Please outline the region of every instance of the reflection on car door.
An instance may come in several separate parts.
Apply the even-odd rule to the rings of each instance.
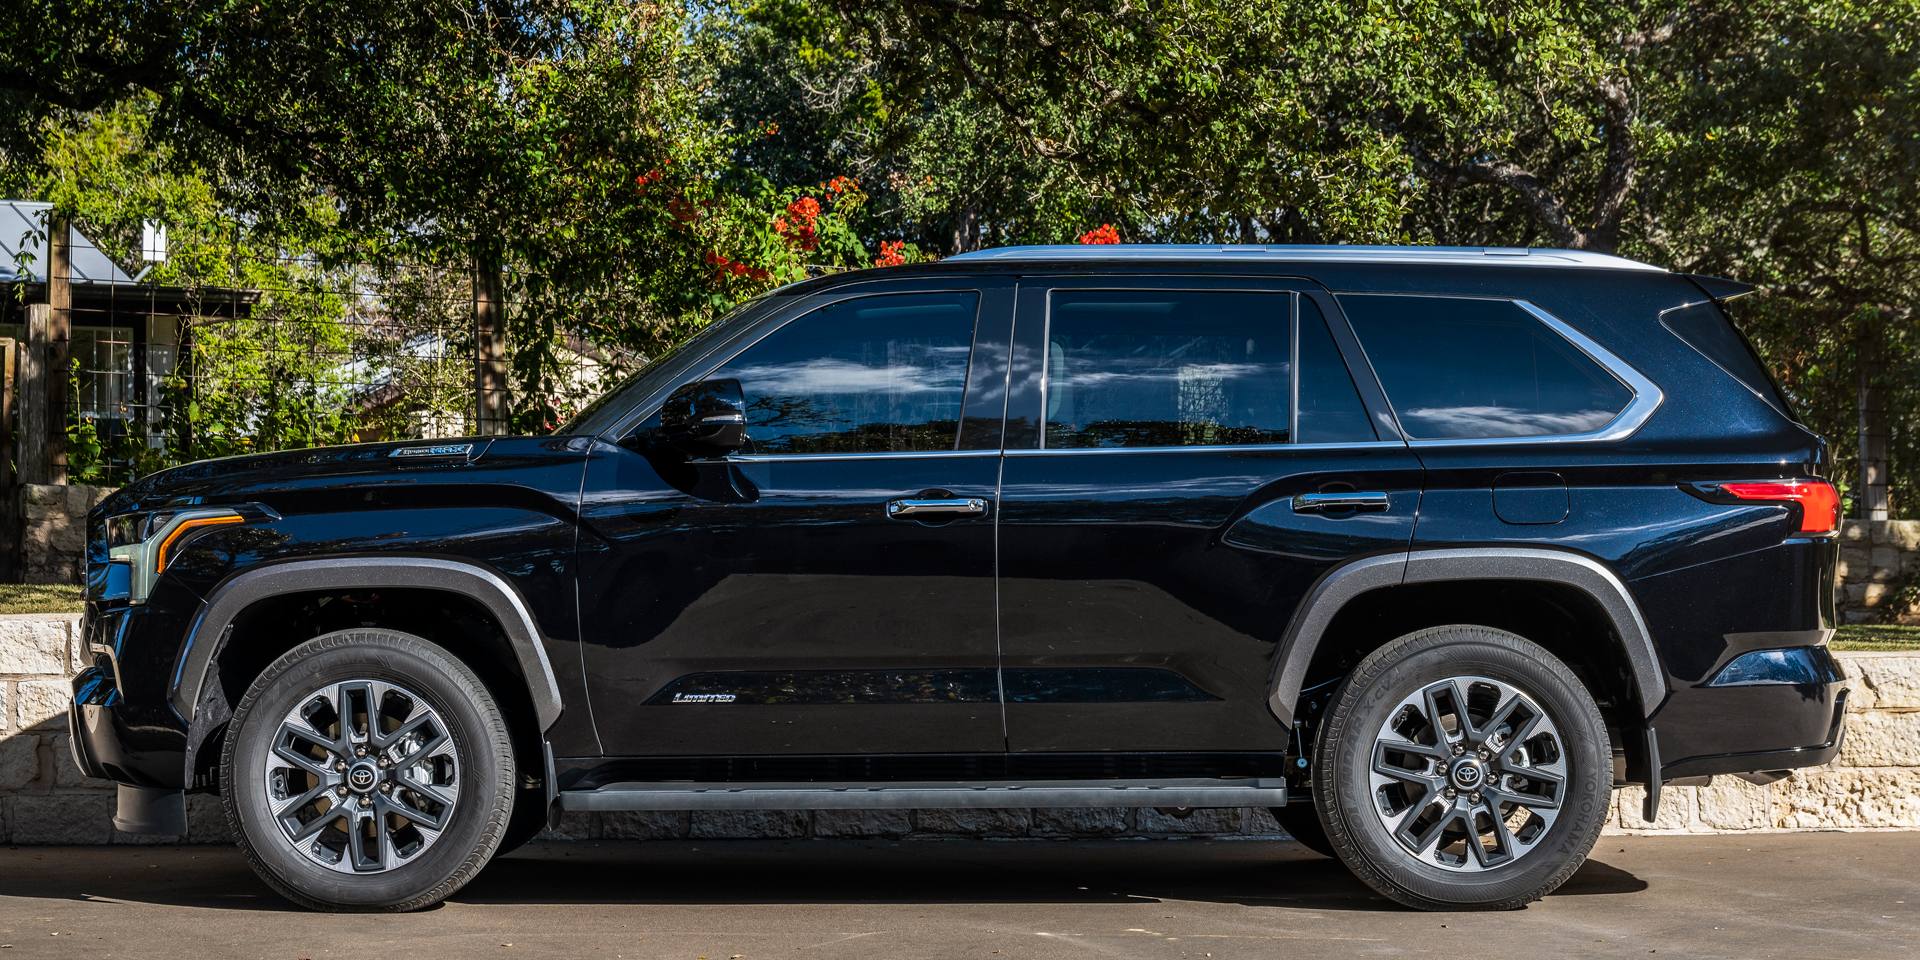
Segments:
[[[701,377],[738,379],[747,404],[749,445],[725,464],[734,495],[703,500],[669,488],[637,453],[604,457],[590,467],[581,581],[587,681],[604,753],[619,756],[745,755],[720,774],[752,780],[752,755],[1004,752],[994,622],[992,548],[1002,396],[965,398],[970,359],[977,373],[998,364],[1003,384],[1012,286],[968,278],[963,289],[930,281],[813,306]],[[976,401],[991,409],[984,418],[962,407]]]
[[[1317,577],[1337,562],[1368,552],[1406,549],[1420,495],[1420,466],[1396,435],[1369,379],[1366,403],[1342,359],[1322,307],[1331,303],[1308,281],[1109,278],[1021,285],[1014,356],[1038,358],[1014,370],[1000,516],[1002,655],[1011,751],[1285,751],[1289,735],[1265,704],[1273,654],[1297,604]]]

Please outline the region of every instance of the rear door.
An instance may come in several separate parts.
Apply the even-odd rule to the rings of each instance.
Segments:
[[[1180,766],[1086,767],[1088,775],[1275,773],[1242,763],[1258,751],[1270,761],[1286,749],[1289,735],[1265,703],[1275,650],[1294,610],[1317,577],[1347,558],[1407,548],[1420,498],[1422,470],[1397,433],[1370,376],[1356,385],[1343,358],[1359,354],[1330,299],[1311,281],[1180,277],[1074,278],[1023,279],[1018,302],[1000,511],[1001,643],[1009,748],[1017,753],[1181,752]]]

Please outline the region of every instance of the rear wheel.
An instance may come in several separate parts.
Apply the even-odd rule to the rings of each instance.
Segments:
[[[1314,796],[1332,849],[1362,880],[1389,898],[1418,909],[1486,910],[1518,908],[1553,891],[1581,865],[1604,825],[1611,788],[1611,753],[1603,721],[1593,700],[1572,672],[1544,649],[1514,634],[1477,626],[1447,626],[1423,630],[1397,639],[1367,657],[1344,683],[1320,728],[1314,763]]]
[[[229,820],[255,871],[275,890],[300,905],[324,911],[407,911],[434,904],[461,888],[488,862],[506,831],[513,810],[515,769],[508,727],[484,685],[466,665],[422,638],[390,630],[352,629],[315,637],[279,658],[249,687],[230,724],[222,757],[223,796]]]

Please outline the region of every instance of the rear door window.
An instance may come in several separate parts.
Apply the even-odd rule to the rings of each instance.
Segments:
[[[1532,314],[1509,300],[1395,295],[1341,295],[1339,299],[1405,432],[1412,439],[1479,439],[1586,434],[1602,429],[1626,409],[1635,396],[1628,386]]]
[[[1044,447],[1050,448],[1109,448],[1281,444],[1289,442],[1291,425],[1291,294],[1284,292],[1145,290],[1056,290],[1049,297],[1046,351]]]

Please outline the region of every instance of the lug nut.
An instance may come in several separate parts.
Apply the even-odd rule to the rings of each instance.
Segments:
[[[339,786],[334,789],[335,794],[344,796],[348,790],[343,786]]]
[[[382,757],[379,761],[379,766],[382,768],[386,768],[390,766],[390,761],[386,758]]]
[[[356,756],[362,757],[366,756],[366,751],[365,747],[356,748]]]
[[[1481,802],[1482,796],[1480,793],[1476,792],[1469,796],[1470,802],[1477,804]]]
[[[1453,799],[1456,795],[1456,791],[1451,788],[1447,788],[1444,792],[1444,796],[1449,799]]]
[[[336,762],[335,769],[339,772],[345,772],[348,766],[343,762]]]
[[[1483,748],[1477,751],[1478,758],[1484,760],[1489,757],[1489,752]]]

